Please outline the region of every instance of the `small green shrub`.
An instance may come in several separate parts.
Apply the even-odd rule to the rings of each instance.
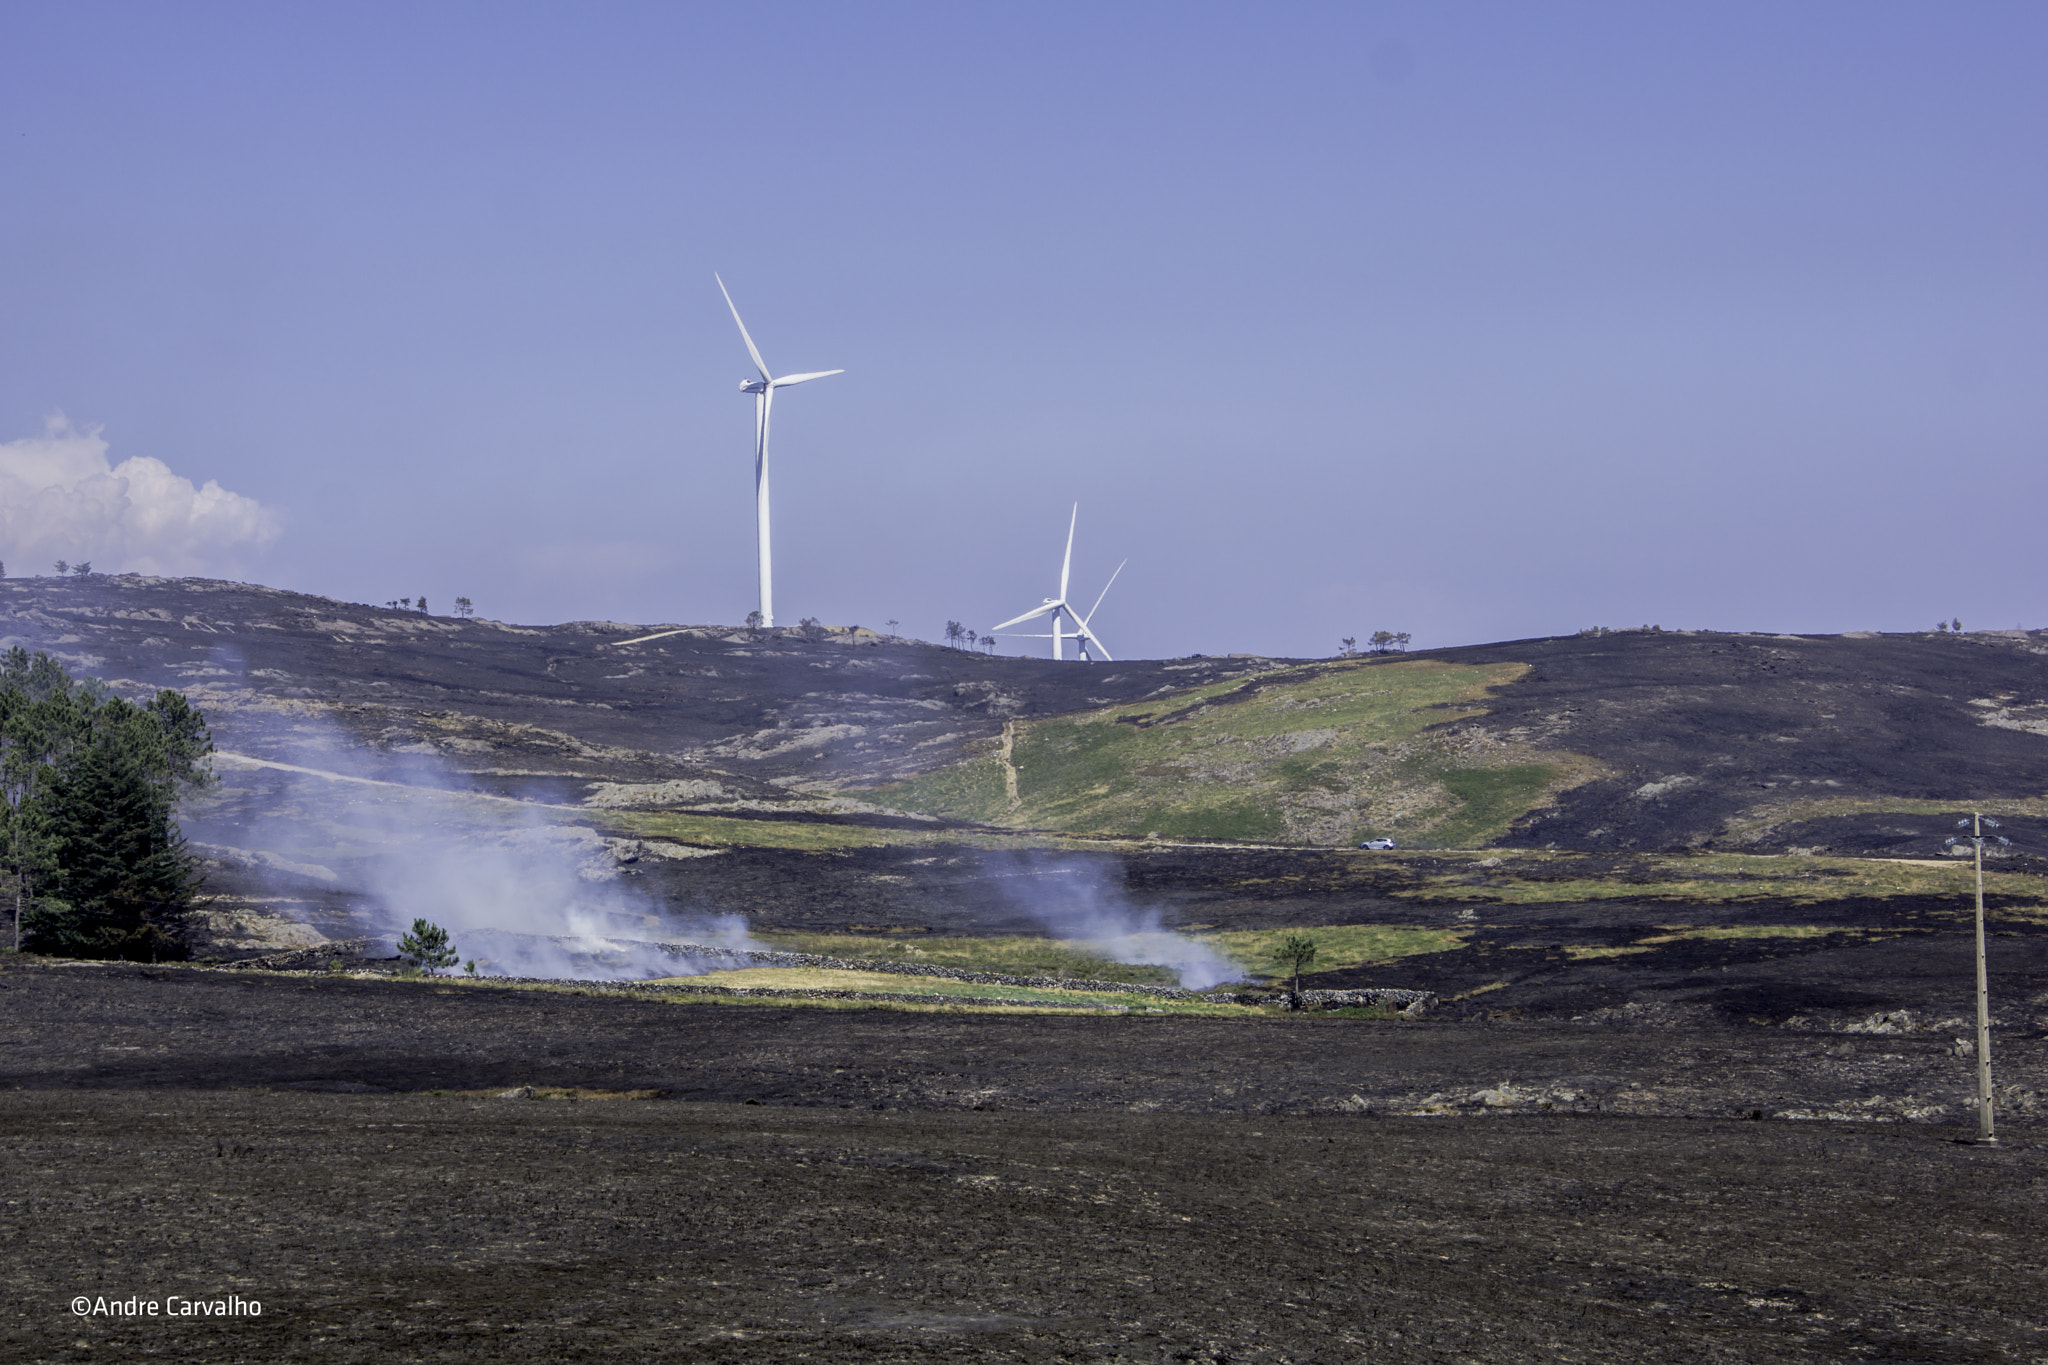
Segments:
[[[433,975],[438,969],[454,965],[459,956],[451,944],[447,930],[422,918],[416,918],[410,931],[398,939],[399,954],[427,975]]]

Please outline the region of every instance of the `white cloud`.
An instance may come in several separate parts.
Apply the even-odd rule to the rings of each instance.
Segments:
[[[268,544],[282,529],[279,515],[250,498],[226,490],[211,479],[198,488],[157,459],[138,455],[110,467],[99,428],[79,430],[60,412],[47,418],[44,435],[0,443],[0,556],[15,574],[49,572],[57,559],[91,562],[97,571],[180,575],[213,572]]]

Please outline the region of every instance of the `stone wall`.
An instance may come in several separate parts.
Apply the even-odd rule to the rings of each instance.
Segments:
[[[1432,992],[1390,988],[1344,990],[1310,990],[1299,992],[1293,1008],[1311,1010],[1346,1008],[1393,1008],[1410,1017],[1420,1016],[1438,997]]]

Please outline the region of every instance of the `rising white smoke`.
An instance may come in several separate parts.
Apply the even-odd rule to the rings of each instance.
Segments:
[[[732,964],[665,953],[659,944],[679,942],[726,949],[758,949],[741,916],[672,908],[637,890],[618,861],[642,851],[631,841],[608,838],[585,826],[563,823],[569,812],[476,791],[433,756],[368,750],[335,727],[301,717],[288,734],[261,743],[273,758],[225,751],[214,762],[229,783],[273,783],[260,799],[202,802],[183,823],[189,836],[240,854],[283,893],[313,877],[328,888],[351,892],[358,931],[384,941],[387,953],[416,918],[447,928],[460,959],[475,959],[480,975],[619,980],[688,975]]]
[[[1060,939],[1078,942],[1116,963],[1162,965],[1174,971],[1183,987],[1197,990],[1245,978],[1244,968],[1209,946],[1165,927],[1161,909],[1135,906],[1102,862],[1025,855],[992,861],[990,871],[999,877],[1006,896]]]
[[[422,917],[448,929],[461,957],[477,959],[481,975],[621,980],[697,974],[706,968],[700,961],[663,952],[656,943],[682,941],[711,948],[758,949],[741,915],[674,914],[616,880],[610,843],[587,828],[549,824],[540,812],[519,813],[513,828],[499,831],[449,820],[443,794],[426,792],[387,805],[385,814],[401,818],[416,835],[423,807],[439,807],[425,837],[406,837],[394,829],[365,869],[372,902],[396,929]]]
[[[210,480],[198,488],[157,459],[136,455],[110,467],[99,428],[78,429],[60,411],[46,419],[44,435],[0,443],[0,555],[15,574],[46,572],[57,559],[91,562],[97,571],[175,575],[202,573],[235,562],[236,556],[260,549],[278,535],[281,521],[275,512]]]

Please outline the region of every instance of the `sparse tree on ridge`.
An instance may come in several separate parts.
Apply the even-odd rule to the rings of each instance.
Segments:
[[[428,614],[427,601],[423,595],[416,599],[417,605],[417,610],[422,614]]]
[[[474,608],[471,599],[466,596],[459,596],[454,599],[453,615],[466,619],[474,615]]]
[[[1358,652],[1356,638],[1347,636],[1340,639],[1340,656],[1345,657],[1351,657],[1356,656]]]
[[[900,621],[893,619],[885,621],[885,627],[892,635],[896,634],[900,625]],[[4,570],[0,570],[0,576],[4,576]]]
[[[69,564],[63,559],[56,561],[55,567],[57,575],[61,577],[67,575],[69,571]]]
[[[457,962],[459,955],[450,943],[447,930],[422,918],[416,918],[411,930],[397,940],[400,954],[429,976]]]
[[[965,634],[965,628],[956,620],[949,620],[946,624],[945,633],[948,644],[958,649],[960,641]]]
[[[764,620],[762,613],[757,609],[748,613],[745,619],[745,625],[751,629],[763,628]]]
[[[90,561],[82,561],[73,566],[73,575],[79,577],[83,577],[90,576],[92,571]]]

